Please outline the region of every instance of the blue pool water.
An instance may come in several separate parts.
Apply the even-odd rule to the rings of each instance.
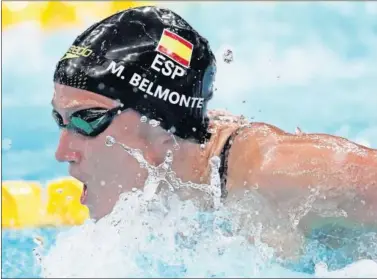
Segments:
[[[355,244],[358,244],[358,251],[363,246],[362,239],[367,237],[368,233],[363,232],[356,230],[346,232],[343,228],[333,228],[331,233],[329,229],[315,231],[308,241],[304,253],[298,261],[280,263],[280,266],[284,267],[283,273],[272,273],[274,277],[284,277],[290,275],[303,277],[314,277],[315,268],[315,263],[323,262],[327,264],[329,270],[338,270],[356,261],[361,256],[367,256],[371,258],[377,258],[377,250],[368,248],[363,251],[358,253],[352,252],[348,249],[355,249]],[[33,253],[33,248],[37,248],[37,244],[32,240],[37,236],[43,237],[46,251],[52,246],[55,245],[56,235],[63,230],[59,229],[47,228],[45,229],[23,230],[19,231],[5,230],[2,235],[2,241],[3,245],[2,254],[3,267],[2,272],[2,278],[39,278],[41,274],[40,266]],[[145,277],[158,277],[163,278],[186,277],[196,271],[190,270],[190,265],[185,266],[186,258],[182,258],[182,263],[177,266],[176,261],[172,264],[163,260],[156,254],[148,252],[139,254],[135,253],[132,259],[139,268],[145,271],[142,276]],[[211,274],[205,273],[197,266],[199,276],[204,276],[219,277],[229,275],[228,269],[221,266],[222,262],[220,259],[212,258],[212,265],[219,261],[219,267]],[[343,235],[343,238],[339,238],[338,248],[330,248],[320,243],[321,239],[325,237],[331,237],[334,231],[338,230],[337,235]],[[189,243],[176,238],[175,243],[175,249],[179,249],[190,248],[195,253],[195,244],[191,242]],[[376,235],[372,233],[364,244],[370,245],[371,241],[374,241],[376,247]],[[242,273],[242,268],[240,272],[232,275],[237,276],[246,276],[254,277],[249,273]],[[255,274],[262,277],[269,276],[272,274],[264,272]],[[141,239],[136,240],[143,244],[149,241]],[[147,237],[150,241],[153,237],[153,233]],[[198,263],[198,265],[206,266],[206,263]],[[156,267],[153,270],[147,271],[152,266]],[[227,262],[232,266],[236,262]],[[106,238],[102,241],[106,244]],[[343,233],[338,233],[340,229]],[[231,245],[228,250],[232,250]],[[182,253],[177,255],[182,257]],[[107,255],[103,255],[104,260]],[[55,264],[59,267],[59,262]],[[69,245],[69,241],[65,244]]]

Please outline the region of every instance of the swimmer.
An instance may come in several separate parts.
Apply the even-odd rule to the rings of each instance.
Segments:
[[[242,196],[245,190],[255,191],[274,214],[293,222],[298,228],[308,231],[314,227],[339,220],[345,224],[377,225],[377,150],[360,145],[343,138],[325,134],[288,133],[270,124],[251,122],[223,111],[208,111],[207,106],[214,93],[213,85],[216,74],[216,60],[207,40],[200,35],[182,18],[170,10],[148,6],[125,10],[96,23],[79,36],[57,64],[54,75],[53,116],[62,130],[56,153],[57,161],[69,162],[69,174],[85,184],[81,201],[89,207],[92,219],[100,219],[111,212],[121,193],[130,191],[134,187],[143,189],[148,173],[133,157],[118,148],[110,148],[105,145],[106,137],[111,135],[119,142],[132,148],[141,150],[149,164],[156,166],[162,163],[168,150],[173,150],[172,169],[182,181],[204,184],[210,184],[210,159],[214,156],[220,157],[221,197],[225,207],[233,197]],[[293,208],[300,208],[309,196],[312,202],[304,214],[295,212]],[[158,120],[160,125],[150,125],[149,120]],[[142,116],[147,117],[148,121],[141,121]],[[330,216],[332,212],[337,212],[337,216]]]

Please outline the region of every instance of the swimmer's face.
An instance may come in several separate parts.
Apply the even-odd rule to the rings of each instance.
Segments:
[[[145,144],[139,134],[140,116],[135,112],[130,109],[116,116],[108,127],[101,133],[94,137],[90,137],[82,135],[74,131],[65,129],[61,130],[59,143],[56,152],[56,159],[61,162],[69,162],[69,174],[86,185],[86,193],[84,203],[89,207],[92,218],[100,218],[109,213],[117,201],[120,193],[128,191],[133,187],[141,187],[144,183],[146,176],[146,171],[140,167],[136,160],[122,150],[120,146],[116,145],[108,148],[105,144],[106,136],[111,135],[118,141],[123,143],[130,147],[144,150]],[[90,108],[98,108],[111,109],[119,106],[119,103],[115,101],[100,95],[66,86],[55,84],[55,91],[52,102],[53,108],[61,117],[65,125],[69,122],[69,118],[71,114],[77,111]]]

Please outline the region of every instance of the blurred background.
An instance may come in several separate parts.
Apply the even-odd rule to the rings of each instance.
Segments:
[[[93,23],[115,12],[129,7],[150,4],[169,7],[180,14],[210,42],[218,60],[217,91],[209,107],[226,109],[236,114],[243,114],[252,121],[265,121],[292,133],[298,125],[305,132],[323,132],[341,136],[377,149],[377,3],[373,2],[231,2],[163,2],[159,3],[112,1],[101,2],[21,1],[7,1],[2,3],[2,185],[14,181],[36,181],[44,187],[52,181],[67,176],[67,165],[55,162],[54,154],[60,133],[51,116],[51,101],[53,90],[52,75],[57,62],[78,35]],[[11,259],[26,257],[19,249],[32,249],[35,230],[32,238],[19,238],[20,231],[6,231],[3,235],[2,261],[7,260],[1,273],[10,276],[35,276],[27,262],[32,260],[28,255],[23,266]],[[229,49],[233,54],[233,62],[224,62],[223,55]],[[54,234],[38,231],[47,238]]]

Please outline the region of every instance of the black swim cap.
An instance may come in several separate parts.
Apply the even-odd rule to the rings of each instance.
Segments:
[[[67,52],[58,63],[54,75],[54,82],[65,85],[94,92],[110,98],[120,100],[126,108],[131,108],[146,116],[160,121],[162,127],[180,137],[186,139],[191,138],[201,143],[211,136],[207,131],[208,125],[208,118],[206,114],[206,107],[213,94],[213,85],[216,69],[216,62],[207,40],[201,36],[181,17],[170,10],[151,6],[126,9],[93,25],[77,38]]]

